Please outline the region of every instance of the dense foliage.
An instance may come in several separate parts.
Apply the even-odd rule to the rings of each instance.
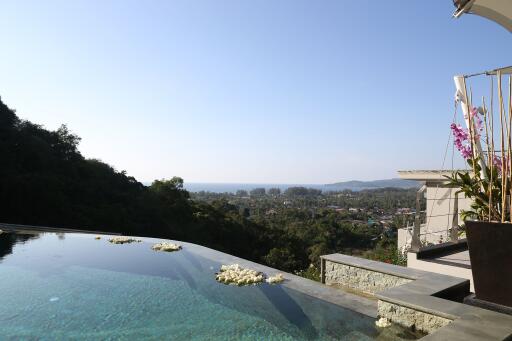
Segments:
[[[107,231],[133,235],[162,237],[194,242],[252,259],[257,259],[260,242],[259,227],[252,222],[210,205],[189,200],[189,193],[183,189],[183,181],[179,178],[156,181],[148,188],[122,171],[117,171],[107,164],[97,160],[84,158],[77,149],[80,139],[64,126],[55,131],[46,130],[42,126],[18,119],[14,111],[0,101],[0,153],[2,160],[0,171],[0,222]]]
[[[417,189],[405,189],[387,188],[355,192],[349,191],[323,193],[317,190],[300,187],[291,187],[282,193],[271,187],[266,193],[261,190],[256,192],[240,190],[235,193],[220,193],[204,192],[190,193],[195,201],[208,203],[217,207],[231,207],[233,214],[238,214],[262,227],[262,231],[272,247],[266,255],[262,255],[262,261],[270,266],[299,273],[307,277],[314,277],[318,275],[320,255],[338,252],[358,255],[373,259],[396,264],[404,264],[404,258],[397,252],[396,237],[396,229],[412,219],[412,215],[396,214],[397,209],[408,208],[414,205]]]
[[[167,180],[156,180],[149,186],[145,186],[122,171],[118,171],[100,160],[84,158],[78,150],[79,137],[73,134],[63,125],[57,131],[50,131],[37,124],[21,120],[0,99],[0,153],[3,162],[0,168],[0,222],[117,232],[130,235],[159,237],[193,242],[312,278],[317,278],[319,255],[337,252],[365,252],[370,257],[379,254],[368,250],[391,250],[395,223],[385,227],[380,224],[369,224],[376,210],[382,213],[414,202],[414,191],[388,189],[377,191],[365,191],[355,194],[349,191],[322,195],[320,191],[296,187],[282,193],[278,188],[267,191],[259,189],[228,194],[199,193],[192,195],[183,188],[183,180],[177,177]],[[356,211],[338,212],[328,205],[370,207],[373,211]]]

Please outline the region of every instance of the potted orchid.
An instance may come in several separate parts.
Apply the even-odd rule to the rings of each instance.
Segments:
[[[476,298],[506,306],[512,306],[512,226],[511,222],[512,202],[512,103],[503,99],[501,75],[498,71],[498,107],[494,115],[492,107],[488,109],[483,98],[481,107],[473,107],[470,97],[465,94],[463,104],[467,106],[465,118],[468,130],[455,123],[451,125],[455,145],[469,166],[467,170],[454,172],[448,179],[448,184],[459,188],[458,193],[462,193],[472,202],[469,210],[460,212],[465,224]],[[509,84],[509,97],[512,92],[512,80]]]

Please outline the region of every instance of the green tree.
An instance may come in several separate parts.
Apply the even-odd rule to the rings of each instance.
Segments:
[[[281,189],[279,188],[269,188],[268,190],[268,194],[272,196],[276,196],[275,197],[280,195],[281,193]]]
[[[250,191],[250,196],[253,197],[261,197],[265,195],[265,188],[255,188]]]
[[[248,196],[248,192],[245,190],[237,190],[236,192],[236,196],[241,197],[246,197]]]

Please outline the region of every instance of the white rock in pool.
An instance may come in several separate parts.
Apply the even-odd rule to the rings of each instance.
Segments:
[[[182,246],[177,244],[166,242],[161,242],[163,243],[158,243],[152,246],[152,249],[156,251],[161,251],[170,252],[177,251],[182,249]]]
[[[122,244],[136,242],[141,242],[141,240],[130,237],[122,236],[117,236],[110,239],[109,240],[110,243],[117,244]]]
[[[273,276],[268,277],[266,280],[267,283],[274,284],[282,283],[284,280],[284,276],[280,273]]]
[[[391,326],[391,324],[386,317],[381,317],[380,319],[375,322],[375,325],[380,328],[385,328]]]
[[[264,281],[264,277],[263,273],[254,270],[242,268],[239,264],[234,264],[230,265],[221,265],[220,272],[216,274],[216,280],[222,283],[229,284],[240,285],[238,286],[244,285],[255,284],[260,283]]]

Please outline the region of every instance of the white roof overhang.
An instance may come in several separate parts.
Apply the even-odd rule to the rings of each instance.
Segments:
[[[453,16],[457,18],[466,13],[475,14],[484,17],[497,23],[505,27],[508,31],[512,32],[512,1],[508,0],[452,0],[457,9]]]

